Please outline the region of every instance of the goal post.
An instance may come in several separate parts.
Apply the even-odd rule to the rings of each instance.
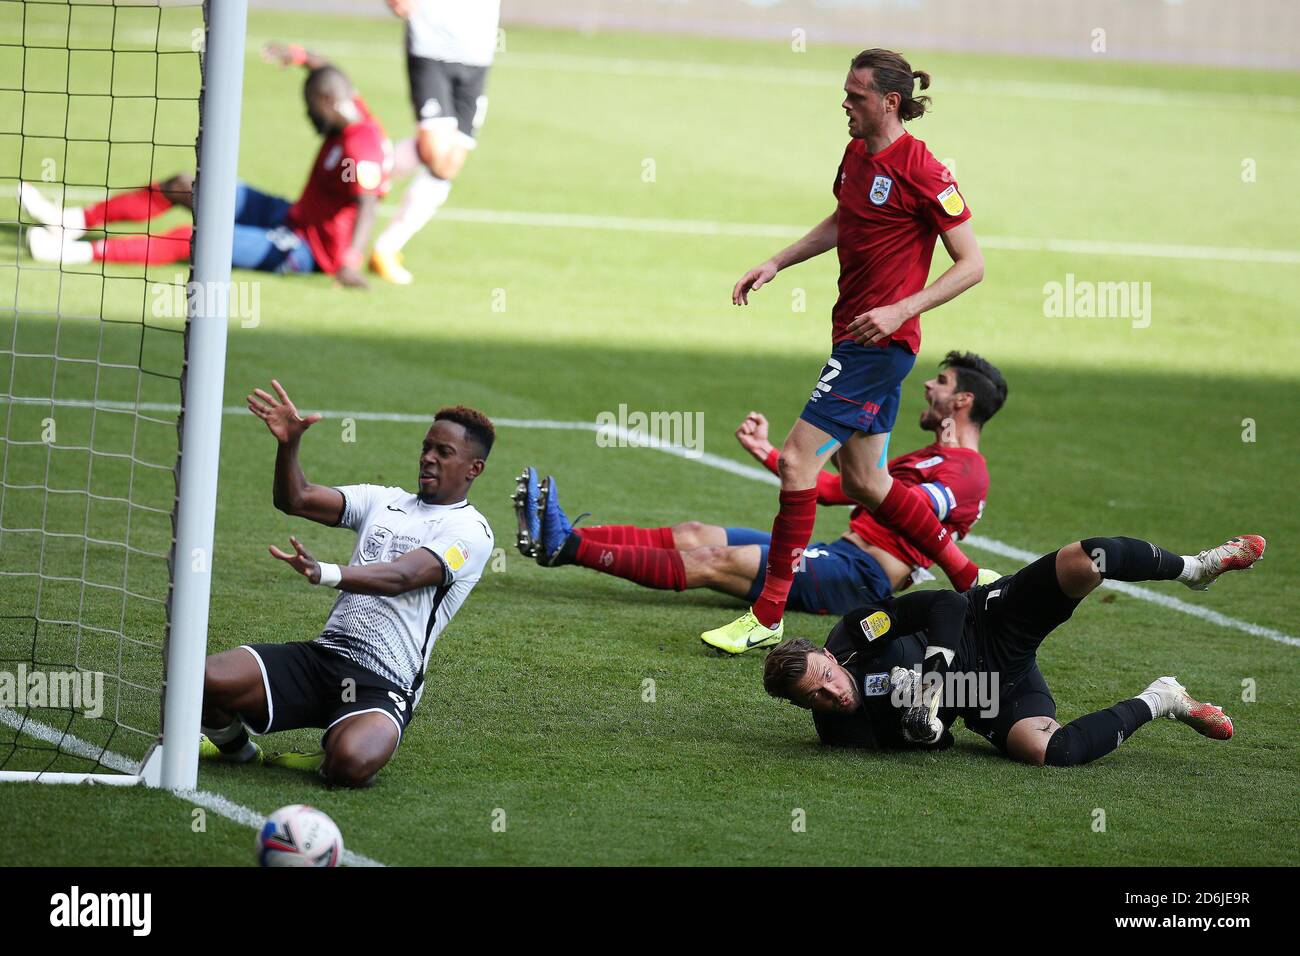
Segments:
[[[163,700],[161,786],[193,789],[197,781],[198,744],[207,636],[222,413],[242,91],[247,0],[205,0],[207,34],[201,99],[198,168],[195,187],[195,232],[193,248],[193,275],[188,310],[178,466],[178,490]],[[221,135],[204,135],[204,131],[221,130]]]
[[[211,581],[247,8],[242,0],[0,0],[0,780],[195,788]],[[191,265],[186,282],[179,265],[122,264],[91,241],[125,236],[147,248],[186,220],[181,209],[148,212],[159,224],[97,214],[74,229],[66,211],[134,193],[152,203],[162,178],[193,170],[195,177]],[[43,204],[22,201],[24,189],[34,189]]]

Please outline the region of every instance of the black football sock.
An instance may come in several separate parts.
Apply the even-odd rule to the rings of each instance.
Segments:
[[[1154,718],[1151,706],[1140,697],[1121,701],[1109,708],[1082,716],[1057,729],[1047,744],[1044,763],[1049,766],[1070,767],[1088,763],[1110,753],[1141,726]]]
[[[1129,537],[1094,537],[1082,541],[1081,545],[1103,578],[1124,581],[1173,580],[1182,574],[1184,567],[1183,558],[1147,541]]]

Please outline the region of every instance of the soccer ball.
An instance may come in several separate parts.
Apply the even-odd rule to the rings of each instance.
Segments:
[[[275,811],[263,824],[257,836],[256,849],[258,864],[264,867],[334,867],[338,865],[343,851],[343,839],[337,826],[325,813],[306,805],[290,805]]]

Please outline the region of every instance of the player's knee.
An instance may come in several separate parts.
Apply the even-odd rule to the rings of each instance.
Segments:
[[[373,784],[375,777],[385,761],[370,757],[353,747],[345,745],[329,749],[321,770],[329,785],[354,789],[367,787]]]
[[[872,508],[878,506],[887,494],[889,486],[889,475],[881,469],[865,469],[858,467],[850,467],[841,472],[841,485],[846,494]]]
[[[1077,766],[1087,762],[1087,758],[1084,743],[1077,729],[1067,726],[1057,728],[1043,749],[1042,765],[1061,767]]]
[[[430,174],[440,179],[449,180],[454,178],[463,164],[464,154],[462,150],[446,145],[442,139],[430,133],[419,137],[416,144],[417,155]]]
[[[1064,592],[1071,597],[1079,597],[1084,596],[1101,583],[1107,563],[1107,553],[1099,548],[1089,548],[1090,544],[1107,539],[1091,539],[1086,542],[1082,541],[1073,543],[1062,548],[1057,552],[1056,569],[1058,582]]]
[[[464,155],[462,151],[453,148],[435,154],[431,161],[426,163],[429,170],[435,177],[445,180],[452,180],[457,176],[464,162]]]
[[[779,455],[777,463],[778,473],[783,485],[800,485],[806,483],[806,472],[810,465],[809,460],[799,451],[795,449],[782,449]]]
[[[698,586],[708,586],[718,582],[726,571],[730,549],[725,546],[705,546],[689,550],[686,562],[691,572],[688,577],[688,582]]]
[[[841,471],[841,486],[843,491],[852,498],[861,501],[863,497],[869,490],[860,472],[855,469],[847,468]]]
[[[701,534],[704,524],[697,521],[688,521],[673,526],[671,530],[675,547],[680,550],[689,550],[698,547],[701,542]]]

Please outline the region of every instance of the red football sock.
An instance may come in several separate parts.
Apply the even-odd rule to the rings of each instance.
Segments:
[[[816,517],[817,488],[795,491],[781,491],[780,496],[780,509],[774,521],[763,590],[753,607],[753,612],[760,622],[771,628],[781,621],[793,580],[794,568],[811,537]]]
[[[644,547],[673,549],[675,546],[671,527],[647,528],[631,525],[610,525],[606,526],[588,526],[575,530],[576,534],[593,543],[640,546]]]
[[[958,591],[968,590],[976,580],[979,568],[963,554],[945,527],[936,518],[924,493],[895,479],[884,500],[872,513],[875,518],[904,537],[941,567]]]
[[[160,191],[159,185],[155,184],[118,195],[84,209],[86,228],[91,229],[100,228],[107,223],[123,221],[146,221],[165,212],[173,205],[172,201]]]
[[[186,225],[178,227],[159,235],[124,236],[91,241],[94,259],[102,261],[144,263],[151,265],[160,265],[186,261],[190,256],[190,241],[194,227]]]
[[[686,589],[686,578],[683,559],[678,550],[667,548],[602,543],[593,541],[584,535],[580,537],[575,563],[603,573],[624,578],[646,587],[681,591]]]

